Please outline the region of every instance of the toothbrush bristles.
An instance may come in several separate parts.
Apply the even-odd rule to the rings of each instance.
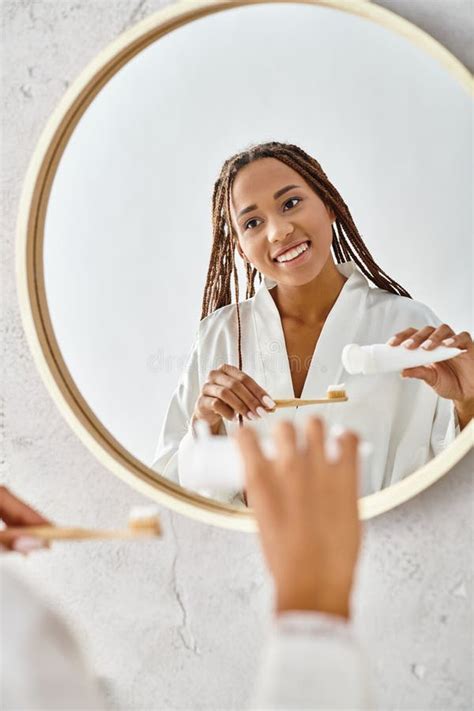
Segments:
[[[161,527],[157,507],[151,506],[143,506],[139,507],[134,507],[131,511],[129,517],[129,528],[143,533],[148,532],[157,535],[161,534]]]
[[[344,383],[340,384],[328,386],[327,395],[328,399],[334,399],[345,398],[347,397]]]

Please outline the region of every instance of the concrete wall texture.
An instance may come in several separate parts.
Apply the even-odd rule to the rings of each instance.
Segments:
[[[201,524],[161,509],[165,535],[159,543],[121,545],[117,543],[61,545],[25,560],[13,555],[5,564],[27,577],[50,598],[85,645],[111,709],[245,709],[271,610],[271,588],[255,535],[226,531]],[[3,400],[2,407],[2,481],[54,520],[66,524],[115,526],[125,522],[130,506],[144,502],[143,497],[107,472],[82,445],[63,420],[37,374],[22,330],[15,288],[14,237],[20,192],[27,165],[43,126],[64,91],[94,55],[122,31],[169,3],[151,0],[2,0],[2,220],[1,224]],[[371,661],[374,688],[380,709],[470,709],[472,705],[472,549],[473,539],[472,472],[474,459],[471,452],[448,475],[409,503],[367,523],[354,603],[356,628]],[[379,3],[417,24],[438,39],[471,69],[474,65],[472,40],[473,9],[470,0],[385,0]]]

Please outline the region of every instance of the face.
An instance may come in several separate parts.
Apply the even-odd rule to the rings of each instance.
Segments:
[[[231,216],[238,238],[238,250],[240,255],[245,258],[264,275],[279,283],[294,286],[306,284],[318,276],[329,258],[332,239],[332,223],[335,216],[305,181],[299,173],[277,159],[263,158],[255,161],[241,169],[234,180],[231,197]]]

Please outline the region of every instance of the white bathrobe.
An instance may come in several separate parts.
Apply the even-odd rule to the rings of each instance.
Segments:
[[[64,711],[68,710],[99,711],[108,708],[81,649],[60,615],[48,607],[38,595],[36,588],[11,573],[6,566],[0,572],[2,587],[0,599],[0,642],[3,653],[0,668],[0,696],[3,708],[12,711]],[[308,709],[327,711],[338,709],[365,710],[371,708],[367,663],[352,630],[352,625],[335,616],[314,611],[289,611],[278,616],[271,625],[255,680],[250,679],[248,684],[256,686],[249,708],[261,711],[267,709],[286,711]],[[145,650],[138,648],[131,651],[140,657],[145,655]],[[164,708],[158,697],[153,708]],[[116,650],[109,649],[110,656]]]
[[[278,410],[266,418],[250,425],[267,432],[278,418],[289,419],[299,426],[309,415],[319,415],[330,425],[339,424],[356,432],[374,447],[369,468],[365,470],[360,495],[368,495],[401,480],[418,469],[454,440],[459,428],[453,402],[439,397],[423,380],[401,378],[399,373],[375,375],[349,375],[341,363],[342,350],[348,342],[363,345],[386,342],[397,332],[409,327],[438,326],[441,322],[426,305],[373,287],[352,261],[336,267],[347,279],[324,325],[314,351],[301,396],[309,400],[324,397],[330,384],[344,383],[349,402]],[[201,321],[189,359],[167,411],[152,468],[164,476],[188,488],[199,489],[198,483],[190,480],[178,463],[186,449],[192,446],[193,438],[190,423],[196,401],[210,371],[226,363],[238,366],[236,306],[232,304],[219,309]],[[294,398],[289,361],[280,316],[269,290],[276,284],[266,278],[253,298],[240,303],[242,335],[242,370],[263,387],[273,399]],[[235,503],[240,493],[235,491],[228,495],[217,492],[211,494],[218,499]],[[237,422],[223,421],[222,434],[231,434],[238,426]]]

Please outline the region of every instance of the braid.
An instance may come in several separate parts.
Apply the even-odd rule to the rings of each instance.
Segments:
[[[241,168],[256,160],[269,157],[279,160],[298,172],[336,217],[332,230],[332,250],[337,265],[353,260],[364,275],[376,286],[389,292],[410,298],[410,294],[377,265],[359,233],[348,208],[338,191],[330,181],[318,161],[296,145],[276,142],[269,142],[254,146],[233,156],[225,161],[214,187],[212,201],[212,218],[213,240],[201,311],[201,320],[220,307],[232,303],[231,279],[233,280],[238,330],[238,353],[239,369],[242,370],[241,333],[238,274],[235,262],[235,249],[237,237],[232,225],[230,210],[230,198],[234,179]],[[246,299],[251,298],[255,293],[254,279],[258,273],[260,284],[263,276],[246,261]]]
[[[338,239],[345,257],[344,261],[353,260],[365,276],[380,288],[393,293],[409,297],[408,292],[390,277],[377,265],[360,235],[347,206],[337,190],[329,180],[318,162],[298,147],[290,144],[280,149],[281,153],[276,157],[300,174],[322,199],[326,206],[331,208],[336,216],[336,224],[338,228]]]
[[[234,289],[237,309],[238,331],[238,344],[239,370],[243,369],[242,368],[241,339],[241,327],[239,301],[239,292],[238,275],[235,260],[235,250],[232,238],[227,241],[232,245],[230,252],[231,256],[231,262],[230,267],[233,275]],[[231,225],[230,206],[229,202],[230,198],[228,192],[225,207],[225,209],[227,224]],[[230,281],[230,272],[229,274],[229,283]],[[230,293],[230,286],[229,288],[229,295]]]

